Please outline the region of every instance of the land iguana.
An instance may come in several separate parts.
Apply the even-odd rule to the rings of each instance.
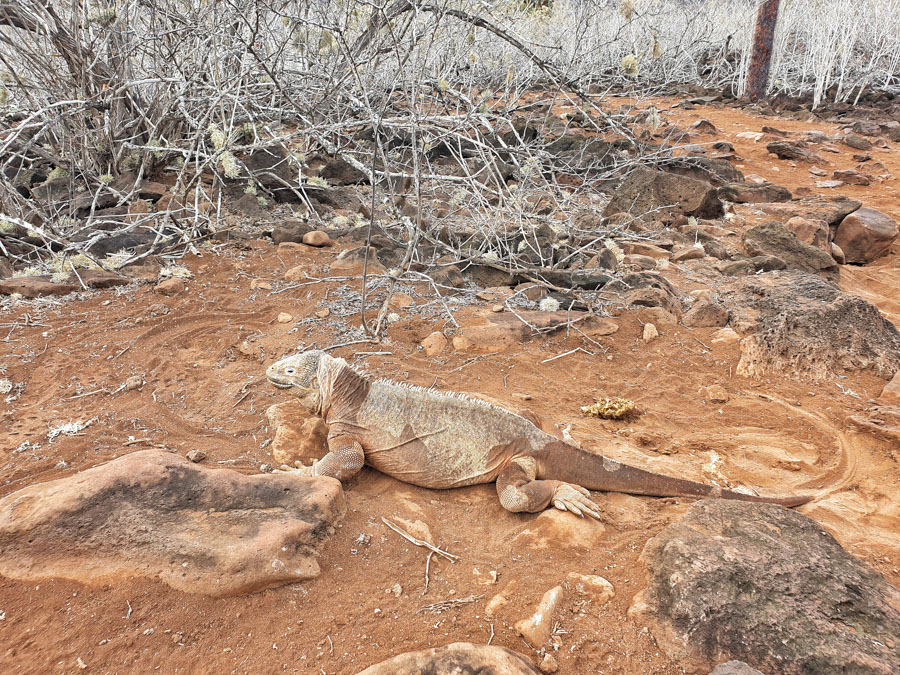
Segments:
[[[642,470],[584,450],[545,431],[526,417],[464,394],[437,391],[380,380],[374,381],[353,369],[344,359],[331,357],[323,351],[313,350],[283,359],[267,368],[267,379],[276,387],[292,390],[306,409],[323,418],[328,428],[326,456],[311,465],[292,470],[308,475],[329,476],[344,481],[357,474],[365,464],[412,485],[440,489],[495,482],[502,507],[512,512],[537,512],[550,507],[599,518],[599,508],[591,499],[588,489],[667,497],[712,497],[778,504],[789,508],[809,502],[812,496],[778,498],[753,495]]]

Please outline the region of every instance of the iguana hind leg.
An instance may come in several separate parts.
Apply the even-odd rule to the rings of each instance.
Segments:
[[[310,466],[300,466],[296,469],[288,467],[286,472],[297,472],[309,476],[327,476],[335,478],[343,482],[357,474],[364,464],[364,452],[360,444],[350,436],[341,435],[327,438],[329,452],[321,459],[315,462]]]
[[[588,490],[579,486],[555,480],[536,480],[537,465],[533,457],[516,458],[500,472],[496,482],[499,499],[503,507],[512,512],[539,512],[550,506],[582,516],[586,514],[598,519],[600,518],[599,507],[591,500]]]

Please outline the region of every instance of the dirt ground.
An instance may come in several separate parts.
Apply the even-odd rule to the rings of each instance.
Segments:
[[[606,517],[604,525],[582,521],[569,514],[515,515],[501,509],[493,485],[442,491],[419,489],[366,469],[346,487],[348,513],[321,558],[322,575],[315,580],[240,597],[213,599],[176,592],[160,582],[118,578],[96,588],[58,579],[34,583],[0,580],[0,673],[235,672],[353,673],[397,653],[460,641],[502,645],[538,658],[510,626],[531,613],[545,591],[566,581],[569,571],[603,575],[617,593],[608,605],[592,607],[569,586],[555,637],[561,673],[681,673],[656,645],[650,633],[626,615],[633,595],[645,584],[639,555],[646,541],[683,513],[691,500],[594,494]],[[338,318],[346,282],[320,282],[281,291],[284,271],[302,263],[314,275],[336,257],[338,248],[281,251],[262,241],[221,247],[183,261],[194,274],[185,293],[165,298],[146,285],[20,303],[0,313],[0,360],[10,381],[26,383],[20,398],[0,408],[0,497],[30,484],[67,476],[127,452],[149,447],[207,451],[206,464],[252,473],[270,459],[265,409],[288,396],[265,383],[265,366],[303,345],[327,346],[351,339],[339,329],[359,324],[357,314]],[[854,428],[846,418],[870,413],[885,382],[867,372],[816,384],[773,376],[752,380],[735,375],[739,346],[709,346],[713,330],[662,326],[659,340],[641,342],[642,325],[633,311],[618,315],[619,332],[600,339],[605,351],[541,361],[579,347],[597,351],[576,333],[535,338],[495,356],[448,352],[426,359],[416,344],[434,330],[452,330],[450,322],[402,311],[382,344],[354,344],[332,351],[374,373],[426,386],[483,393],[516,408],[526,406],[558,424],[572,424],[572,435],[586,446],[643,468],[698,480],[721,479],[779,494],[814,493],[819,498],[799,510],[821,522],[848,550],[900,586],[900,449]],[[743,159],[737,167],[793,189],[814,184],[807,167],[770,158],[763,144],[735,136],[770,124],[786,130],[838,130],[832,125],[765,118],[729,108],[672,112],[685,120],[710,119]],[[841,287],[872,302],[900,326],[900,245],[869,267],[842,267]],[[383,525],[381,517],[423,521],[440,545],[461,558],[454,564],[434,556],[424,596],[426,555]],[[583,418],[578,409],[602,394],[634,399],[642,414],[624,423]],[[896,180],[829,191],[847,195],[900,220]],[[900,177],[900,156],[895,148],[874,148],[870,155]],[[487,600],[513,582],[509,603],[488,620],[484,611]],[[840,154],[829,154],[829,170],[856,168],[852,149],[840,145]],[[441,613],[420,610],[427,604],[475,595],[478,600]],[[57,423],[91,421],[77,436],[46,437]],[[688,266],[671,277],[683,292],[704,286]],[[728,403],[710,404],[704,389],[716,383],[727,391]],[[488,308],[484,303],[454,313],[462,325]],[[146,381],[138,390],[119,389],[132,374]],[[254,278],[272,283],[276,291],[250,288]],[[281,311],[295,317],[289,324],[275,321]],[[332,315],[320,320],[314,314],[327,306]]]

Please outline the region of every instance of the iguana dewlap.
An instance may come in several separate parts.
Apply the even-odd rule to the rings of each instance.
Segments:
[[[796,506],[808,502],[812,497],[773,498],[756,496],[641,470],[583,450],[539,429],[531,420],[492,404],[457,393],[446,393],[379,380],[372,381],[344,361],[320,351],[310,351],[280,360],[268,368],[267,377],[273,385],[296,392],[305,408],[322,417],[328,427],[328,454],[312,465],[298,470],[314,475],[326,475],[343,481],[353,476],[366,464],[402,481],[427,488],[450,488],[496,481],[501,505],[512,512],[538,512],[552,505],[560,509],[599,517],[597,505],[590,499],[587,489],[655,496],[706,496]]]

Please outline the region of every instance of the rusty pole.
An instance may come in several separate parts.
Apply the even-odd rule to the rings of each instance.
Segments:
[[[751,101],[757,101],[765,97],[767,91],[774,36],[777,20],[780,0],[762,0],[757,14],[753,45],[748,72],[747,92]]]

